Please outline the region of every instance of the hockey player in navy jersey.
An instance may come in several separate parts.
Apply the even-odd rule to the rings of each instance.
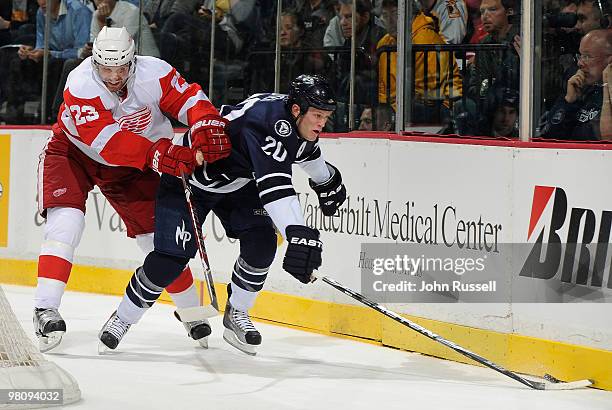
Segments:
[[[240,254],[234,264],[231,282],[228,286],[228,301],[223,319],[225,341],[246,353],[255,355],[255,347],[261,343],[261,336],[250,320],[248,313],[264,283],[276,252],[276,227],[288,243],[282,267],[302,283],[311,283],[311,273],[322,264],[322,246],[318,230],[306,226],[292,182],[292,164],[298,164],[310,177],[309,184],[317,195],[323,215],[334,215],[346,198],[346,192],[339,169],[324,160],[317,139],[337,104],[327,80],[319,76],[301,75],[292,82],[289,94],[256,94],[236,106],[223,106],[220,113],[228,122],[225,129],[231,140],[232,151],[229,157],[198,168],[189,179],[198,220],[203,221],[211,210],[221,221],[229,237],[240,241]],[[100,342],[113,350],[132,324],[136,323],[159,296],[164,287],[177,277],[196,252],[197,246],[180,178],[163,174],[156,205],[155,249],[146,257],[143,265],[133,275],[118,309],[100,332]],[[188,132],[173,143],[192,147],[198,145]],[[177,229],[191,235],[181,235],[182,240],[178,240]]]

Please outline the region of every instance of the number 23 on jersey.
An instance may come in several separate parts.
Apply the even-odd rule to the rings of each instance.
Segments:
[[[72,105],[69,107],[75,118],[75,122],[77,126],[89,122],[94,121],[100,117],[97,111],[94,107],[86,105],[82,106],[76,105]]]

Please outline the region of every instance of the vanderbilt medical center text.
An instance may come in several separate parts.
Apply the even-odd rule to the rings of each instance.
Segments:
[[[485,220],[481,215],[476,219],[463,218],[458,208],[452,205],[433,204],[427,213],[417,211],[414,201],[405,201],[398,208],[391,200],[381,201],[376,199],[368,200],[363,197],[348,197],[345,203],[334,216],[324,216],[320,210],[316,196],[309,193],[298,193],[306,224],[321,231],[340,233],[376,238],[382,238],[411,243],[440,244],[461,249],[468,249],[499,253],[498,246],[503,224]]]

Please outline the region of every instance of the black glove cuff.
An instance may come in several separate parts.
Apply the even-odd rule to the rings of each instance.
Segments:
[[[320,232],[316,229],[311,228],[307,226],[301,225],[288,225],[285,230],[287,239],[294,237],[319,240]]]
[[[315,183],[312,179],[309,179],[309,184],[311,188],[318,194],[323,192],[327,192],[331,188],[335,188],[341,185],[342,181],[341,175],[339,170],[334,166],[326,161],[326,164],[331,171],[332,175],[328,180],[320,184]]]

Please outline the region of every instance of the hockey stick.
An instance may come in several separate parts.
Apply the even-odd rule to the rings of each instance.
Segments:
[[[185,174],[182,174],[181,177],[185,194],[185,198],[190,215],[195,234],[195,239],[200,257],[205,277],[206,287],[211,303],[210,305],[180,309],[175,310],[175,314],[178,319],[183,322],[189,322],[219,315],[219,308],[213,279],[206,250],[204,244],[201,226],[196,215],[194,207],[191,198],[193,193],[187,181]]]
[[[549,375],[544,376],[550,382],[540,382],[526,379],[513,372],[506,369],[501,366],[482,357],[452,342],[405,318],[379,304],[368,299],[364,296],[346,287],[334,280],[314,272],[313,276],[319,279],[343,293],[375,310],[407,327],[437,342],[442,344],[471,359],[500,373],[517,381],[533,389],[542,390],[567,390],[590,386],[593,382],[587,379],[570,382],[562,382]]]

